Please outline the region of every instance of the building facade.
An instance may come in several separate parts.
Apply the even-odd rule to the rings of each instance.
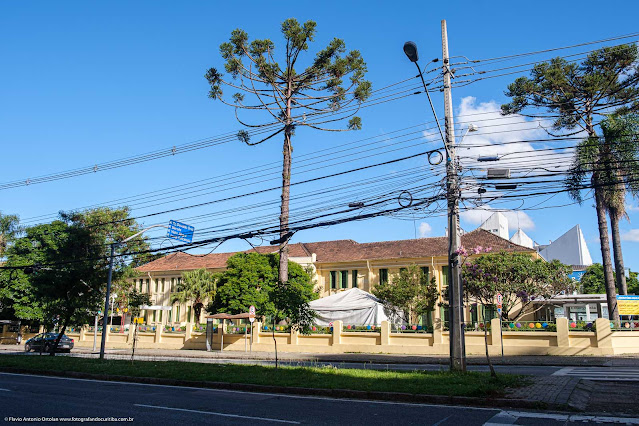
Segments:
[[[365,243],[358,243],[352,240],[341,240],[307,243],[296,243],[289,246],[290,260],[311,269],[318,293],[323,297],[353,288],[357,288],[370,292],[375,285],[388,280],[402,269],[414,264],[420,267],[430,277],[435,279],[440,295],[445,295],[447,290],[448,240],[444,237]],[[137,268],[138,276],[134,281],[137,290],[150,294],[153,306],[169,310],[149,310],[143,313],[147,324],[179,325],[188,322],[196,322],[191,304],[171,304],[171,294],[180,282],[183,272],[204,268],[211,271],[224,271],[227,260],[236,253],[216,253],[200,256],[177,252]],[[495,251],[525,252],[537,257],[535,249],[520,246],[483,229],[478,229],[462,235],[462,245],[467,248],[490,247]],[[478,320],[478,313],[470,305],[467,310],[468,321]],[[257,247],[253,250],[264,254],[278,251],[276,247]],[[433,317],[445,319],[447,313],[437,307]]]

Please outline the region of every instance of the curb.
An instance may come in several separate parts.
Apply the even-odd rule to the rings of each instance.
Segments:
[[[550,404],[531,400],[500,398],[492,398],[434,395],[337,389],[327,389],[262,385],[220,382],[179,380],[173,379],[124,376],[85,373],[69,371],[33,370],[4,367],[0,367],[0,372],[23,374],[40,375],[109,381],[115,381],[145,384],[188,387],[229,390],[249,392],[310,396],[317,396],[347,399],[372,400],[408,403],[419,403],[453,405],[502,408],[545,409],[565,410],[567,406],[559,404]]]

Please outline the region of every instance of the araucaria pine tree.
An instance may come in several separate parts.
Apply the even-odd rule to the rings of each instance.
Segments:
[[[302,25],[295,19],[287,19],[280,25],[285,44],[280,63],[276,59],[275,43],[268,39],[256,39],[250,42],[248,34],[240,29],[233,30],[229,42],[221,43],[220,50],[230,80],[215,68],[209,69],[205,76],[211,87],[209,97],[235,108],[236,119],[249,130],[239,130],[237,139],[249,145],[260,144],[280,134],[284,136],[283,153],[281,208],[279,223],[279,281],[286,284],[288,278],[288,241],[292,235],[289,228],[289,207],[291,171],[292,137],[297,127],[306,127],[326,131],[345,131],[361,129],[361,119],[357,115],[361,104],[370,95],[371,83],[365,80],[366,65],[359,51],[353,50],[347,53],[343,40],[335,38],[311,60],[306,63],[306,68],[298,73],[303,58],[315,36],[316,22],[308,21]],[[251,114],[261,113],[267,118],[262,122],[251,124],[240,118],[241,111]],[[335,123],[348,119],[346,128],[332,128]],[[235,92],[229,100],[225,98],[225,87]],[[260,136],[253,142],[251,136]]]
[[[639,84],[638,49],[635,43],[599,49],[589,54],[583,62],[575,63],[560,57],[535,65],[530,76],[517,78],[508,88],[506,94],[512,101],[501,106],[503,115],[518,113],[530,116],[542,116],[541,112],[552,112],[554,130],[575,130],[572,134],[585,133],[589,145],[597,147],[595,156],[587,161],[598,166],[585,170],[571,169],[572,178],[567,179],[567,186],[574,197],[583,189],[593,188],[597,215],[608,306],[611,319],[619,320],[608,233],[606,195],[614,185],[610,178],[617,172],[611,157],[610,146],[597,134],[597,128],[601,120],[612,113],[626,113],[639,110]],[[584,173],[590,175],[590,185],[585,186],[581,183]],[[576,157],[575,166],[579,166],[580,158]]]

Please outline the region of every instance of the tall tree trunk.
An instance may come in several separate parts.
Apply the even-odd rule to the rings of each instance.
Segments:
[[[619,222],[621,218],[618,209],[614,207],[609,207],[609,213],[611,225],[615,269],[616,277],[615,277],[617,288],[620,295],[627,295],[627,286],[624,268],[624,264],[621,245],[621,240],[619,230]]]
[[[609,316],[610,319],[619,322],[619,316],[617,304],[616,291],[613,275],[610,248],[608,234],[608,229],[605,209],[602,191],[602,187],[599,186],[600,182],[596,175],[593,178],[598,224],[603,267]]]
[[[55,353],[59,345],[59,343],[61,339],[65,332],[69,322],[69,317],[66,317],[63,326],[50,349],[50,351],[49,355],[51,356],[55,356]]]
[[[275,317],[273,317],[272,326],[272,337],[274,341],[275,361],[275,368],[278,369],[278,360],[277,343],[276,338],[274,333],[275,329]]]
[[[487,338],[487,334],[488,322],[487,324],[486,319],[485,317],[483,318],[484,322],[484,327],[485,346],[486,356],[490,371],[491,377],[497,377],[495,370],[489,355],[488,342]],[[495,330],[491,330],[492,333]]]
[[[289,209],[290,189],[291,167],[291,156],[292,152],[291,137],[292,130],[291,123],[291,85],[289,81],[287,93],[286,118],[285,135],[284,139],[283,152],[282,185],[280,225],[280,238],[281,240],[279,248],[279,281],[285,284],[288,280],[288,245]]]

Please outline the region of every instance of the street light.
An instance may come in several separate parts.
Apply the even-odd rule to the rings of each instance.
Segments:
[[[165,225],[153,225],[119,242],[113,242],[110,246],[110,258],[108,274],[107,285],[105,300],[105,314],[103,318],[103,326],[101,338],[100,359],[104,359],[104,355],[105,351],[107,330],[108,330],[107,315],[109,309],[110,293],[111,289],[113,265],[115,254],[115,249],[121,245],[139,236],[145,232],[153,228],[160,227],[169,228]]]
[[[419,66],[417,62],[419,58],[418,54],[417,45],[411,41],[406,41],[403,48],[404,52],[410,61],[414,63],[418,69],[419,75],[423,84],[424,90],[428,98],[429,103],[437,124],[439,132],[447,152],[448,154],[448,147],[446,144],[446,140],[444,136],[435,110],[426,84],[424,79],[422,70]],[[424,68],[424,70],[432,63],[438,62],[439,60],[437,57],[428,63]]]

